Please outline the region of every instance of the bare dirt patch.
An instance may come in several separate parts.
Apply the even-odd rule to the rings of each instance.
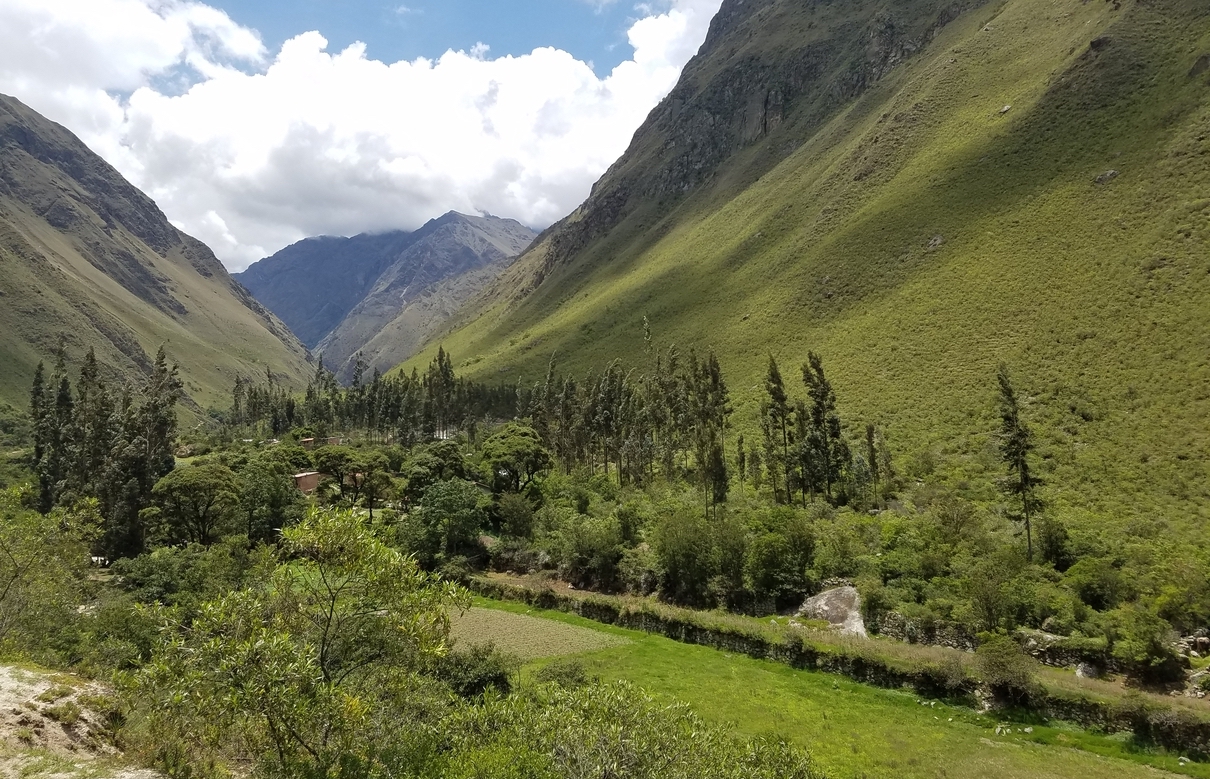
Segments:
[[[111,739],[113,706],[110,692],[100,685],[70,674],[53,673],[10,666],[0,666],[0,779],[87,777],[91,779],[156,779],[156,772],[122,766],[120,754]]]
[[[451,635],[457,643],[470,644],[493,642],[498,648],[523,660],[527,660],[592,651],[631,643],[628,639],[605,632],[532,616],[493,609],[476,607],[453,619]]]

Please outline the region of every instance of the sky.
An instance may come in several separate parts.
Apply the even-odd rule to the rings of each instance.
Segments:
[[[12,95],[69,129],[152,197],[175,225],[207,243],[233,272],[304,237],[414,228],[450,210],[506,216],[540,229],[572,211],[621,152],[648,113],[674,85],[684,65],[699,47],[722,0],[527,0],[209,0],[0,0],[0,93]]]

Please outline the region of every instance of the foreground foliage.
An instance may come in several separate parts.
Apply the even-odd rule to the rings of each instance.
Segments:
[[[500,666],[475,649],[460,662],[434,662],[447,653],[448,609],[466,606],[462,591],[423,572],[411,558],[387,546],[352,512],[316,511],[285,532],[277,565],[263,581],[205,604],[189,623],[170,619],[150,663],[133,679],[147,743],[160,763],[176,774],[202,767],[221,774],[249,760],[256,775],[289,777],[437,776],[460,777],[573,777],[599,775],[634,777],[812,777],[806,756],[780,743],[740,742],[701,723],[684,709],[666,709],[629,687],[592,687],[570,692],[545,688],[507,696]]]

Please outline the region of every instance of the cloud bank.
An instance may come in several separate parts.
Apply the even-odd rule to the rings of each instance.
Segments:
[[[208,243],[233,271],[306,236],[413,228],[448,210],[492,212],[541,228],[570,212],[586,197],[592,184],[623,151],[647,114],[674,85],[683,66],[699,47],[722,0],[670,0],[659,10],[645,6],[627,33],[635,55],[602,78],[567,52],[545,47],[524,55],[493,58],[486,44],[428,59],[387,63],[369,59],[360,43],[332,53],[320,31],[301,34],[270,53],[255,32],[235,24],[224,12],[201,3],[172,0],[3,0],[0,4],[0,89],[71,129],[158,203],[175,225]]]

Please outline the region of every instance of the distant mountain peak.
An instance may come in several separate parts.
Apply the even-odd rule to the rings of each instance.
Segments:
[[[536,233],[515,220],[450,211],[425,223],[414,232],[396,231],[362,234],[346,238],[304,239],[249,267],[236,277],[262,302],[281,317],[307,345],[323,353],[326,364],[345,378],[351,375],[354,356],[361,351],[374,367],[386,370],[405,358],[466,299],[481,290],[536,238]]]

